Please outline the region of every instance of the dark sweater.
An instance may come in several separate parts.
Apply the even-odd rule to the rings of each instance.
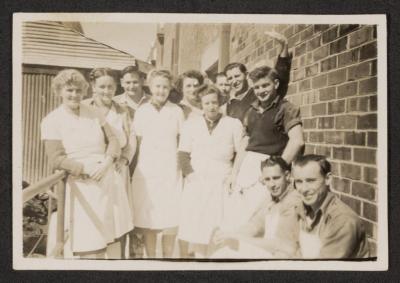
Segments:
[[[243,124],[244,117],[250,106],[253,102],[257,99],[252,88],[247,90],[246,95],[241,99],[232,99],[227,102],[227,106],[226,111],[228,116],[239,119]],[[277,71],[279,76],[280,82],[277,92],[280,97],[285,97],[290,77],[290,73],[291,57],[278,57],[278,59],[275,68]]]

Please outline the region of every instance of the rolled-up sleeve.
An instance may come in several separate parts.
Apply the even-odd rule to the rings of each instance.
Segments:
[[[301,125],[302,123],[300,115],[300,108],[295,105],[287,101],[282,104],[279,113],[276,115],[282,115],[283,117],[282,121],[285,133],[288,133],[290,129],[297,125]]]

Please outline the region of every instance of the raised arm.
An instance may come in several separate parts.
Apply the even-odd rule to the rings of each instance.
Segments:
[[[278,94],[283,97],[286,94],[290,78],[291,59],[291,55],[288,50],[288,42],[287,38],[283,35],[276,32],[265,32],[266,35],[274,39],[278,42],[278,57],[276,61],[275,68],[279,75],[280,80],[280,84],[278,90]]]

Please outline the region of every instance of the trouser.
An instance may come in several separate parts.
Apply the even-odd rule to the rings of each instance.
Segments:
[[[129,250],[130,258],[143,258],[144,254],[144,245],[143,234],[141,234],[136,228],[128,234],[129,240]]]

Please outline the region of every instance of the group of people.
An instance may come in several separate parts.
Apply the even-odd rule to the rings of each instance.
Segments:
[[[179,258],[228,258],[356,258],[368,256],[368,248],[363,227],[357,215],[330,191],[330,164],[323,156],[303,155],[304,142],[299,108],[284,98],[288,84],[291,62],[286,38],[280,34],[268,33],[277,40],[279,51],[275,67],[261,66],[248,73],[244,64],[231,62],[216,77],[215,83],[208,83],[200,71],[192,70],[182,73],[175,82],[169,71],[156,69],[147,74],[148,94],[144,89],[144,80],[137,67],[129,66],[122,70],[118,78],[110,68],[97,68],[91,71],[88,84],[81,72],[71,69],[63,70],[54,78],[52,84],[53,92],[62,98],[62,104],[43,119],[41,126],[41,134],[49,160],[54,168],[68,171],[66,206],[66,227],[68,231],[65,248],[75,258],[156,258],[161,253],[163,258],[176,257],[175,247],[179,247]],[[115,96],[119,82],[125,93]],[[90,86],[93,97],[83,100]]]

